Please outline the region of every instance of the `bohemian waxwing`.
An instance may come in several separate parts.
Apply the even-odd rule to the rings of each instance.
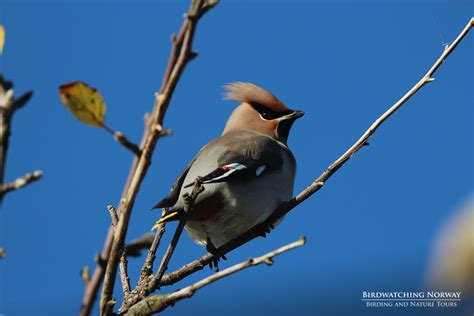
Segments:
[[[184,204],[183,194],[192,191],[195,178],[200,177],[205,190],[196,198],[192,213],[188,217],[185,228],[189,235],[197,244],[212,248],[219,247],[242,234],[250,228],[266,220],[281,203],[292,198],[296,166],[295,158],[287,145],[288,135],[294,121],[305,114],[301,111],[288,109],[283,103],[267,91],[251,83],[236,82],[226,86],[225,98],[242,102],[231,115],[221,136],[203,147],[176,180],[168,196],[156,204],[154,208],[168,208],[158,223],[178,219],[183,212]]]

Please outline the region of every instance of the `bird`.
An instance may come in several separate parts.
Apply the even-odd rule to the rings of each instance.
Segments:
[[[248,82],[234,82],[225,86],[224,99],[236,101],[240,103],[231,114],[226,124],[222,135],[206,144],[191,161],[175,181],[168,195],[153,207],[163,209],[162,217],[157,221],[154,228],[163,223],[180,219],[184,214],[185,194],[191,192],[197,178],[205,190],[195,198],[191,213],[186,215],[186,231],[194,242],[209,249],[216,249],[242,234],[252,227],[263,222],[277,209],[280,204],[292,198],[296,169],[296,160],[287,143],[290,131],[294,122],[304,115],[304,111],[289,109],[286,105],[265,89]]]

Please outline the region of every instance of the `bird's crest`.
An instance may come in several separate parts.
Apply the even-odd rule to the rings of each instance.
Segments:
[[[264,89],[252,83],[244,82],[235,82],[225,85],[224,87],[226,91],[224,95],[224,100],[235,100],[240,102],[251,103],[256,103],[266,107],[276,112],[283,112],[289,109],[279,100],[273,95]]]

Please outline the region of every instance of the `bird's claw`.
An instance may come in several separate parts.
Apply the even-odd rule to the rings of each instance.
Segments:
[[[265,222],[259,223],[256,227],[258,235],[265,238],[267,234],[268,234],[274,229],[274,225],[273,224],[269,224]]]
[[[207,237],[206,250],[213,255],[214,255],[215,259],[213,259],[209,264],[209,268],[212,270],[214,267],[214,271],[217,272],[219,271],[219,267],[218,264],[221,258],[224,260],[227,260],[226,256],[218,254],[218,250],[213,244],[209,237]]]

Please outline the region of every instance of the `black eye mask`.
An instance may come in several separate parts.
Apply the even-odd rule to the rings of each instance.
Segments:
[[[250,103],[253,108],[257,111],[264,120],[271,120],[276,119],[289,114],[293,112],[294,111],[289,110],[282,112],[276,112],[258,103],[252,102],[254,103]]]

